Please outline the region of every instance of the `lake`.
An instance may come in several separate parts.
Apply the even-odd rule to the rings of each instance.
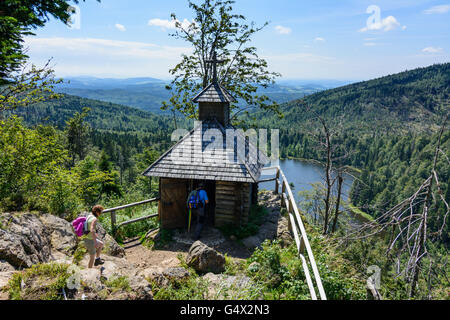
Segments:
[[[312,190],[312,183],[321,183],[325,184],[325,172],[324,167],[322,167],[309,161],[286,159],[288,160],[280,160],[279,165],[286,177],[289,183],[293,183],[294,187],[292,190],[294,197],[297,203],[302,200],[299,191],[308,190]],[[350,191],[354,178],[348,174],[344,176],[344,180],[342,190],[342,198],[344,201],[348,201]],[[259,185],[259,189],[275,190],[275,181],[260,183]],[[358,225],[367,220],[358,215],[350,214],[352,224],[354,223]],[[274,177],[276,170],[265,170],[260,179],[264,179]]]

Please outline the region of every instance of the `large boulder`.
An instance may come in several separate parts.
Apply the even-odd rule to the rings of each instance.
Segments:
[[[102,290],[104,286],[101,281],[100,275],[101,277],[101,275],[98,269],[92,268],[90,269],[84,269],[79,271],[80,273],[80,277],[81,283],[85,288],[89,288],[91,290],[95,292]]]
[[[34,264],[42,262],[47,262],[51,256],[51,243],[49,231],[42,222],[37,215],[31,214],[16,214],[2,213],[2,221],[9,221],[4,228],[0,230],[0,259],[4,260],[14,267],[19,268],[30,267]]]
[[[254,249],[260,246],[263,241],[256,235],[252,236],[250,236],[242,240],[242,244],[247,248],[250,249]]]
[[[189,271],[182,267],[172,267],[168,268],[158,267],[152,267],[143,270],[139,273],[144,277],[152,281],[157,284],[158,287],[165,287],[169,286],[169,284],[173,283],[177,283],[184,280],[188,279],[190,275]]]
[[[70,222],[56,216],[49,214],[40,215],[40,219],[50,233],[50,237],[52,249],[71,255],[75,250],[77,246],[77,237]]]
[[[14,271],[16,269],[13,266],[6,261],[4,260],[0,260],[0,272]]]
[[[200,241],[195,241],[192,245],[189,250],[188,255],[186,261],[188,265],[192,267],[197,271],[205,273],[209,272],[216,273],[220,273],[224,271],[225,267],[225,257],[214,249],[209,247]]]
[[[3,271],[5,272],[0,272],[0,291],[1,291],[7,286],[9,281],[12,277],[15,272],[16,271]]]
[[[138,276],[129,276],[128,278],[128,282],[131,290],[132,298],[131,296],[132,299],[143,300],[149,300],[153,299],[152,289],[150,284],[149,284],[147,280],[142,277]]]
[[[248,277],[244,275],[231,276],[229,275],[208,273],[201,278],[207,283],[208,290],[207,295],[207,299],[214,300],[234,300],[251,299],[260,298],[261,294],[255,287],[255,283]]]

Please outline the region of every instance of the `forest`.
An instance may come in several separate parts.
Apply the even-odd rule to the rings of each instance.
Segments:
[[[339,202],[329,190],[336,185],[327,180],[328,188],[317,187],[309,203],[299,203],[300,207],[313,208],[317,213],[340,221],[331,228],[331,219],[324,222],[308,221],[308,231],[328,297],[332,299],[364,299],[367,295],[365,284],[368,266],[382,265],[383,282],[379,293],[386,299],[448,299],[448,249],[450,242],[450,228],[447,219],[450,194],[450,133],[447,127],[450,96],[450,63],[433,65],[319,92],[313,87],[304,98],[286,102],[285,87],[280,92],[259,96],[254,94],[258,88],[268,88],[279,74],[266,70],[267,62],[257,56],[255,47],[249,47],[240,52],[239,61],[246,61],[246,54],[254,58],[250,64],[244,63],[233,71],[224,81],[242,104],[231,106],[237,115],[245,102],[249,105],[247,112],[232,120],[239,126],[280,129],[281,158],[305,159],[321,163],[328,172],[349,172],[355,176],[349,199],[350,204],[370,217],[365,236],[353,234],[340,214]],[[176,79],[171,83],[172,97],[161,109],[172,111],[164,114],[154,113],[123,105],[58,93],[54,89],[63,81],[57,79],[48,64],[41,68],[21,69],[27,58],[21,38],[47,22],[47,10],[64,23],[69,19],[66,1],[58,0],[61,7],[39,8],[41,15],[33,15],[34,6],[27,16],[1,3],[0,10],[9,10],[12,17],[0,19],[8,32],[0,35],[4,49],[0,62],[0,212],[30,212],[34,214],[49,213],[70,221],[99,202],[106,208],[158,196],[158,181],[142,176],[142,172],[173,144],[171,133],[178,128],[191,128],[197,109],[188,98],[201,87],[200,82],[189,77],[195,64],[187,57],[170,72]],[[281,247],[278,242],[266,243],[245,263],[257,262],[263,270],[251,276],[263,289],[265,299],[305,299],[308,294],[295,246]],[[137,223],[113,234],[119,243],[130,237],[144,238],[150,228],[157,227],[155,220]],[[193,285],[186,289],[161,292],[160,296],[168,298],[195,298],[198,289]],[[126,211],[119,221],[156,212],[156,206],[149,206],[137,212]],[[119,91],[113,100],[145,107],[142,102],[148,97],[122,97]],[[233,29],[226,32],[244,32],[239,41],[245,45],[251,34],[260,30],[243,25],[241,29]],[[233,236],[259,229],[256,224],[232,229]],[[110,234],[108,215],[99,219]],[[206,73],[200,76],[205,84],[210,82],[213,75]],[[192,36],[179,32],[178,37],[192,41]],[[245,20],[244,16],[228,16],[224,13],[224,18]],[[0,230],[6,229],[8,222],[0,219]],[[231,275],[238,271],[230,264],[227,271]],[[102,98],[106,92],[100,91],[94,97]],[[226,1],[230,7],[233,1]]]

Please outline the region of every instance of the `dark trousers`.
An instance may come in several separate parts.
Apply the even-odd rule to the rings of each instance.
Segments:
[[[197,216],[197,222],[194,235],[194,238],[199,238],[201,234],[201,232],[206,221],[206,212],[205,207],[200,208],[192,209],[193,213],[195,213]]]

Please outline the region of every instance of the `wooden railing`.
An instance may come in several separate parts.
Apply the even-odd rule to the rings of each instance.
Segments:
[[[160,200],[159,196],[158,198],[154,198],[134,203],[124,205],[112,208],[105,209],[102,213],[110,213],[111,215],[111,228],[113,235],[114,235],[119,228],[125,225],[126,225],[158,216],[158,214],[153,214],[126,221],[121,223],[117,225],[116,215],[116,211],[117,211],[137,206],[142,205]]]
[[[294,197],[288,181],[280,167],[263,168],[263,170],[276,170],[276,174],[275,178],[260,180],[259,183],[271,181],[275,181],[275,187],[274,192],[279,195],[279,186],[281,182],[281,207],[285,207],[289,215],[289,226],[294,236],[298,252],[301,259],[307,283],[312,300],[317,300],[316,287],[317,289],[321,300],[327,300],[321,279],[309,241]],[[310,269],[311,267],[315,282],[315,286],[311,277]],[[307,259],[303,256],[306,248]],[[307,261],[307,260],[309,260],[309,266]]]

